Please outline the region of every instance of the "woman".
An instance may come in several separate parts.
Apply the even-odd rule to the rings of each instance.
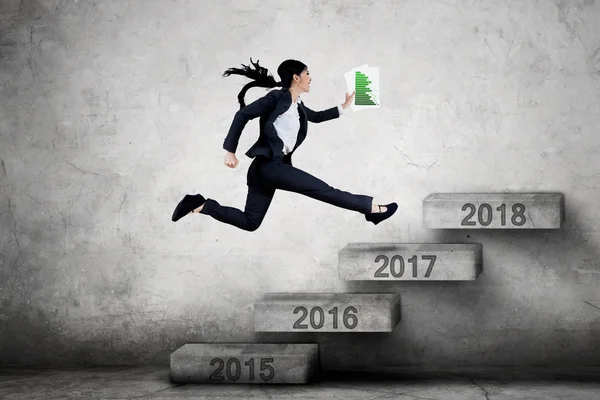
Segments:
[[[377,224],[393,215],[397,209],[397,204],[375,205],[371,196],[354,194],[336,189],[319,179],[293,166],[291,160],[292,155],[307,136],[307,121],[318,123],[338,118],[351,103],[355,93],[346,94],[346,101],[341,105],[321,111],[313,111],[304,104],[299,95],[310,91],[311,79],[306,65],[299,61],[290,59],[281,63],[277,70],[282,81],[276,82],[266,68],[259,66],[259,60],[255,63],[250,60],[255,69],[242,64],[243,69],[231,68],[225,71],[223,76],[234,74],[243,75],[254,80],[244,86],[238,95],[240,109],[236,113],[223,145],[226,150],[224,164],[231,168],[235,168],[239,162],[235,154],[240,136],[244,127],[249,120],[259,117],[260,134],[258,140],[245,154],[253,159],[247,174],[248,192],[244,211],[231,207],[220,205],[215,199],[205,198],[200,194],[186,194],[174,210],[171,221],[176,221],[190,213],[200,213],[208,215],[217,220],[248,231],[254,231],[260,226],[277,189],[298,193],[343,208],[364,214],[366,220]],[[256,86],[270,88],[281,86],[280,90],[273,90],[249,105],[245,105],[244,97],[247,90]]]

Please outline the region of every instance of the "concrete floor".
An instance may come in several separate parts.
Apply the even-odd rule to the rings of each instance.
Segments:
[[[568,374],[560,373],[547,374],[498,371],[477,369],[465,374],[424,373],[404,374],[384,377],[379,375],[380,379],[357,379],[358,375],[338,374],[309,385],[287,386],[231,385],[176,385],[169,382],[169,368],[155,367],[127,368],[112,368],[13,369],[0,369],[0,398],[4,400],[107,399],[212,399],[353,399],[370,400],[374,399],[481,400],[519,399],[538,400],[570,399],[577,400],[596,400],[600,398],[600,376],[597,368],[578,371],[568,368]],[[491,374],[502,378],[489,379]]]

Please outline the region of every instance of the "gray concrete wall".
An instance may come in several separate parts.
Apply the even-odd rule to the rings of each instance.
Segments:
[[[600,363],[600,207],[600,3],[590,0],[556,1],[182,1],[3,0],[0,4],[0,253],[0,365],[93,364],[168,364],[168,355],[187,341],[319,341],[324,368],[376,365],[590,365]],[[247,81],[241,77],[221,78],[224,69],[249,63],[250,56],[274,72],[285,58],[297,58],[308,64],[313,78],[312,92],[302,97],[312,109],[324,109],[345,101],[344,71],[365,63],[380,68],[382,107],[309,127],[308,138],[293,157],[295,165],[341,189],[374,196],[379,203],[399,202],[395,217],[375,227],[358,214],[291,193],[278,191],[262,226],[255,233],[239,230],[200,214],[172,223],[169,217],[184,193],[200,193],[234,207],[244,207],[249,159],[243,155],[259,134],[257,120],[249,123],[240,141],[238,169],[226,168],[222,143],[237,108],[237,93]],[[402,293],[402,321],[392,334],[253,334],[253,304],[265,291],[373,291]],[[406,282],[345,283],[338,278],[337,252],[350,242],[411,242],[483,243],[483,272],[477,281],[460,283]],[[458,191],[549,191],[565,193],[565,228],[557,231],[435,231],[422,228],[422,200],[431,193]],[[265,94],[262,89],[250,89],[247,103]]]

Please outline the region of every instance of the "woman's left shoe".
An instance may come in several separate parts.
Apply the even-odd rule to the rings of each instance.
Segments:
[[[394,202],[383,206],[387,208],[386,212],[372,213],[365,214],[365,219],[375,224],[376,225],[386,219],[392,216],[396,211],[398,207],[397,203]]]
[[[199,207],[205,203],[206,199],[202,195],[198,194],[194,195],[186,194],[182,200],[179,203],[175,209],[172,216],[172,221],[175,222],[195,209]]]

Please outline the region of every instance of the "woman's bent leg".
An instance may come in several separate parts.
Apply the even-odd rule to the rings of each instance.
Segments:
[[[273,198],[275,189],[258,185],[248,186],[248,191],[244,212],[237,208],[221,205],[215,200],[211,199],[207,199],[200,213],[208,215],[219,221],[232,225],[247,231],[255,231],[261,224]]]

